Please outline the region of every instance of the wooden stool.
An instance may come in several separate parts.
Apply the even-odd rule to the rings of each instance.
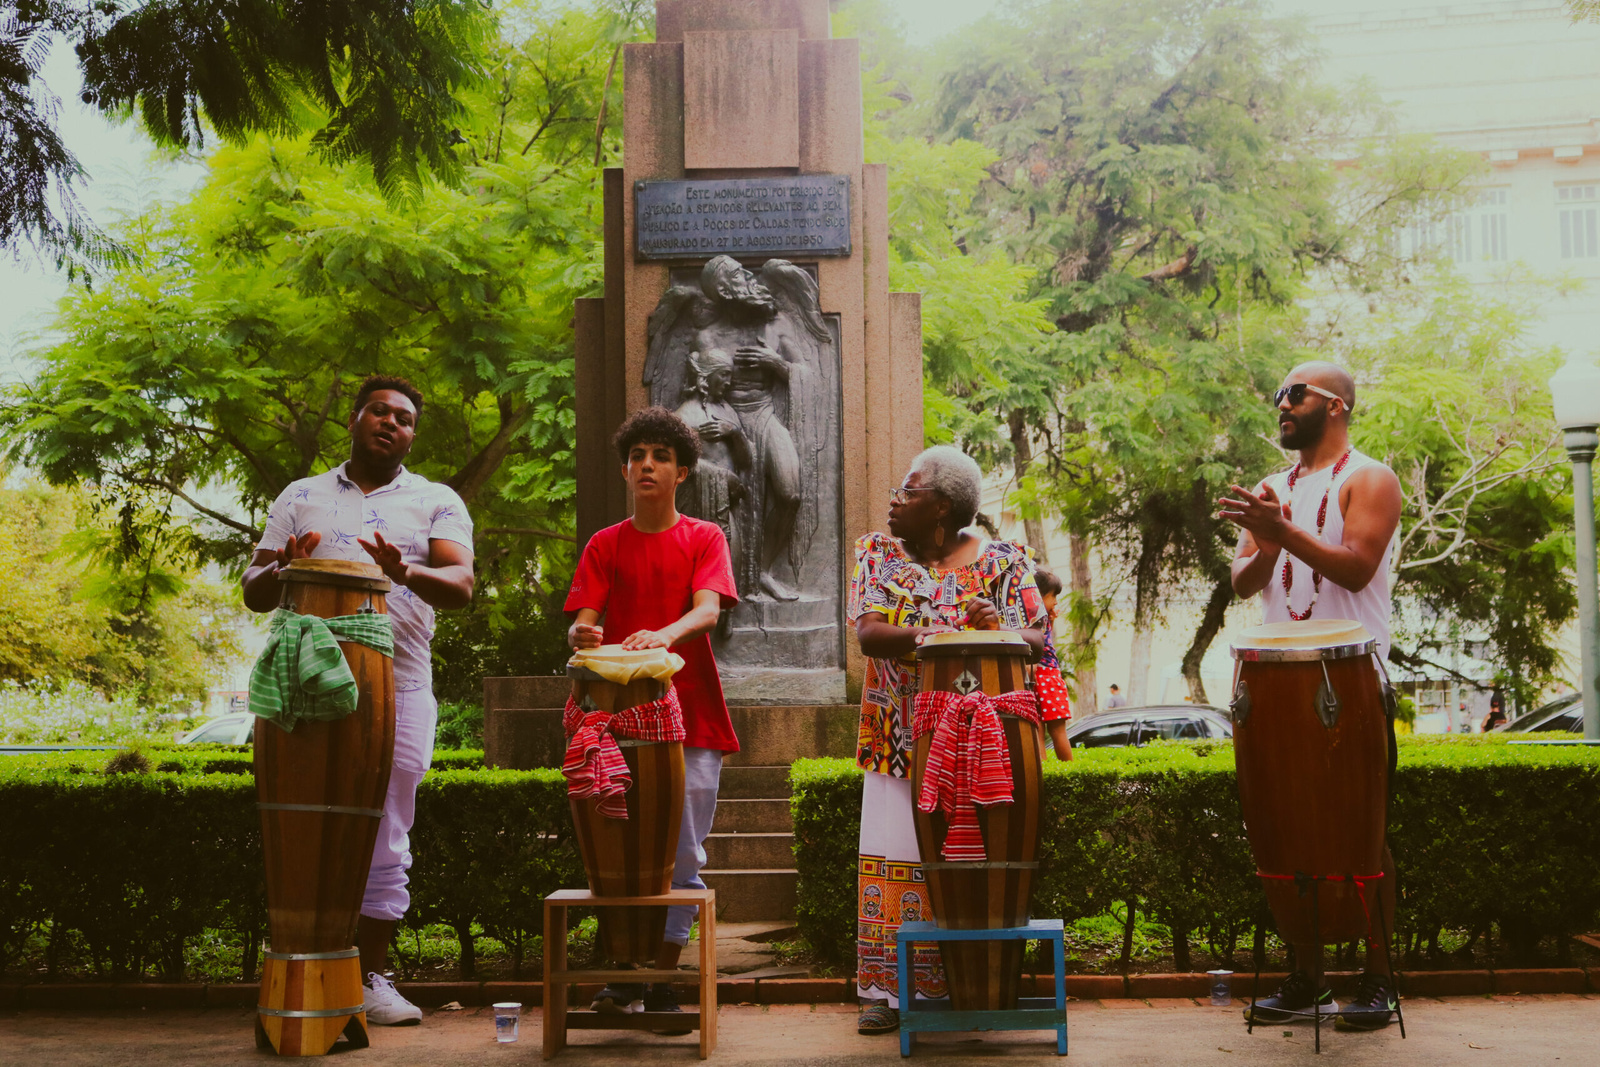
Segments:
[[[1034,920],[1019,927],[959,930],[942,928],[930,922],[905,922],[898,929],[896,935],[901,1008],[899,1013],[902,1057],[910,1057],[915,1032],[989,1030],[1056,1030],[1058,1055],[1067,1055],[1067,1029],[1064,976],[1064,929],[1062,919]],[[913,943],[989,940],[1050,940],[1053,944],[1055,991],[1053,1004],[1050,998],[1019,998],[1017,1009],[996,1011],[950,1011],[948,999],[917,1002],[911,968]]]
[[[544,929],[543,1058],[549,1059],[566,1046],[567,1029],[625,1029],[629,1030],[684,1029],[699,1030],[699,1058],[706,1059],[716,1046],[717,1001],[715,891],[711,889],[675,889],[659,895],[601,897],[586,889],[563,889],[549,895],[544,902]],[[699,929],[699,1012],[654,1012],[614,1014],[586,1010],[568,1011],[568,986],[581,983],[674,983],[686,980],[686,971],[647,969],[619,970],[568,970],[566,964],[569,907],[630,907],[697,904],[700,908]]]

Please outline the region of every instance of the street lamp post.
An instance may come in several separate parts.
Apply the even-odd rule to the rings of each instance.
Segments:
[[[1584,738],[1591,742],[1600,741],[1600,596],[1597,592],[1597,568],[1592,461],[1600,444],[1600,368],[1591,359],[1587,361],[1570,360],[1553,375],[1550,382],[1556,420],[1564,432],[1564,443],[1573,467],[1577,575],[1580,613],[1581,693],[1584,706]]]

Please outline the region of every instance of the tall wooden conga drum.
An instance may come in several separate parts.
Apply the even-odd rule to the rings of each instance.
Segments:
[[[1042,735],[1033,694],[1028,685],[1028,645],[1019,635],[1006,631],[969,631],[929,636],[917,651],[920,693],[977,694],[1000,702],[999,719],[1009,760],[1012,801],[975,809],[985,859],[953,862],[944,858],[951,821],[942,810],[924,811],[921,802],[914,804],[915,830],[936,924],[953,930],[1013,927],[1028,922],[1030,897],[1037,867],[1041,790]],[[939,946],[954,1010],[1013,1010],[1018,1004],[1025,942],[1009,940],[944,942]],[[931,730],[915,738],[912,796],[921,797],[935,735]],[[1033,709],[1021,715],[1007,710],[1007,706]]]
[[[634,896],[666,893],[671,887],[683,809],[685,767],[681,740],[653,741],[627,737],[627,729],[613,726],[612,731],[632,782],[623,796],[627,818],[616,818],[602,811],[602,798],[569,796],[578,845],[591,891],[600,896]],[[653,965],[663,943],[667,914],[666,907],[597,908],[602,957],[613,962]],[[627,713],[665,698],[671,681],[645,675],[625,682],[612,681],[588,667],[572,663],[566,668],[572,683],[571,703],[584,713],[601,712],[625,721]],[[662,649],[630,652],[615,644],[577,654],[574,661],[605,659],[615,666],[662,655]]]
[[[395,705],[392,658],[360,643],[339,643],[360,692],[357,708],[345,718],[331,721],[299,721],[290,732],[265,719],[257,722],[254,738],[254,762],[264,850],[270,949],[265,953],[257,1019],[258,1045],[269,1046],[281,1055],[323,1055],[343,1033],[354,1047],[367,1046],[363,981],[354,937],[389,779],[395,739]],[[369,613],[386,614],[386,593],[391,585],[376,565],[339,560],[298,558],[281,571],[282,608],[323,618]]]
[[[1326,943],[1358,939],[1369,934],[1368,909],[1376,909],[1386,832],[1388,791],[1388,732],[1384,685],[1371,633],[1349,620],[1311,620],[1260,625],[1245,631],[1231,649],[1237,662],[1232,708],[1238,785],[1244,822],[1280,937],[1291,943]]]

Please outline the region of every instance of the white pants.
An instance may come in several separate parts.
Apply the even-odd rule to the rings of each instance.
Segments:
[[[699,875],[707,860],[703,842],[711,831],[716,808],[723,754],[720,750],[684,746],[685,793],[672,884],[673,889],[706,888]],[[683,905],[669,907],[664,941],[681,946],[687,945],[698,907]]]
[[[412,863],[408,833],[414,822],[416,792],[430,765],[436,730],[437,704],[429,689],[396,692],[396,735],[392,768],[360,914],[364,917],[390,921],[399,920],[409,907],[408,870]]]

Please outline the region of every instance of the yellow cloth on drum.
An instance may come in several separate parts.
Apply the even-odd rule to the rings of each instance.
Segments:
[[[609,682],[622,685],[644,678],[670,682],[673,676],[684,667],[685,661],[682,657],[664,648],[625,650],[621,645],[613,644],[577,651],[568,662],[568,667],[579,667],[590,671]]]

